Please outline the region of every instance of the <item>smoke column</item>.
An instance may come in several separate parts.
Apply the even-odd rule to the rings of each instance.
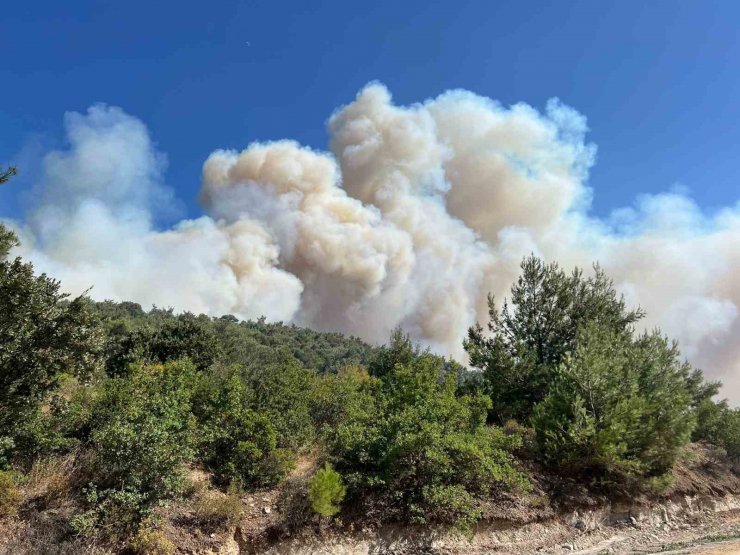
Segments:
[[[143,123],[119,109],[96,104],[85,114],[66,114],[69,149],[47,154],[34,205],[23,223],[12,223],[24,242],[21,252],[75,294],[93,285],[92,296],[213,314],[287,321],[320,329],[340,330],[376,342],[385,340],[391,328],[400,325],[417,340],[443,354],[464,358],[461,342],[469,325],[486,319],[486,296],[490,292],[502,300],[516,276],[521,258],[531,252],[567,267],[599,261],[629,302],[647,309],[646,327],[658,326],[681,343],[683,353],[710,377],[724,380],[724,394],[737,404],[740,398],[740,202],[709,217],[685,194],[674,192],[638,198],[634,205],[597,220],[588,213],[592,190],[585,184],[597,150],[586,142],[586,119],[577,112],[553,99],[542,113],[523,103],[508,108],[466,91],[454,91],[409,107],[395,106],[385,86],[371,83],[349,104],[336,110],[328,122],[330,152],[317,152],[291,141],[251,144],[242,152],[217,150],[205,162],[200,200],[206,215],[161,232],[154,227],[157,211],[175,202],[163,182],[164,156],[156,151]]]

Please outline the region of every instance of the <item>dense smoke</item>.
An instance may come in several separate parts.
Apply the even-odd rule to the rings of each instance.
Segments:
[[[740,205],[706,217],[691,199],[679,192],[641,197],[634,207],[618,210],[605,220],[588,216],[591,191],[585,184],[596,148],[585,142],[586,118],[553,100],[542,114],[522,103],[509,108],[465,91],[453,91],[421,104],[399,108],[382,85],[371,84],[329,119],[330,153],[314,151],[291,141],[252,144],[242,152],[216,150],[204,164],[201,203],[207,215],[159,232],[154,225],[157,212],[174,204],[170,192],[161,184],[165,160],[154,148],[143,123],[116,108],[93,106],[86,115],[67,114],[68,151],[47,154],[35,206],[19,229],[24,241],[23,253],[75,294],[93,285],[92,296],[139,302],[219,315],[229,313],[248,319],[259,316],[355,334],[371,341],[383,341],[397,324],[438,352],[462,358],[462,340],[469,325],[486,319],[486,296],[491,291],[501,300],[516,276],[521,258],[531,252],[564,265],[588,267],[598,259],[631,304],[640,304],[648,311],[647,327],[658,326],[681,342],[683,353],[711,377],[725,381],[724,394],[738,403],[740,394]]]

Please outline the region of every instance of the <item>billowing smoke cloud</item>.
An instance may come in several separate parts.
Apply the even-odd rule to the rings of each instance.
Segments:
[[[67,114],[65,122],[70,148],[64,152],[52,152],[45,157],[43,178],[36,191],[37,202],[19,231],[23,244],[22,250],[40,269],[61,280],[65,288],[76,294],[94,285],[93,297],[135,300],[144,304],[215,313],[234,313],[246,318],[264,315],[274,319],[290,319],[298,309],[303,286],[296,277],[278,267],[278,248],[268,231],[254,221],[246,220],[225,224],[206,217],[180,223],[172,230],[160,232],[153,229],[154,208],[167,209],[171,204],[171,194],[161,185],[165,159],[155,150],[144,124],[119,109],[98,105],[91,107],[86,115]]]
[[[66,121],[70,149],[47,155],[35,206],[22,228],[24,254],[76,293],[94,284],[93,297],[131,300],[217,315],[231,313],[247,319],[260,316],[359,335],[371,341],[383,341],[392,327],[401,325],[416,338],[441,353],[463,358],[461,342],[469,325],[486,319],[486,295],[491,292],[502,299],[517,274],[521,257],[531,252],[569,266],[600,261],[629,302],[648,309],[647,327],[658,325],[681,342],[684,353],[710,376],[726,382],[724,393],[737,403],[740,397],[740,204],[708,217],[686,195],[676,192],[639,198],[634,207],[618,210],[602,221],[587,214],[592,193],[585,183],[596,149],[585,141],[586,118],[553,100],[542,114],[524,104],[506,108],[469,92],[454,91],[410,108],[395,106],[382,84],[364,87],[354,102],[338,110],[328,121],[331,153],[317,152],[288,141],[250,145],[245,151],[215,151],[204,164],[201,203],[207,215],[162,232],[155,228],[156,210],[172,205],[171,193],[161,184],[165,160],[154,148],[143,123],[115,108],[95,105],[86,115],[68,114]]]

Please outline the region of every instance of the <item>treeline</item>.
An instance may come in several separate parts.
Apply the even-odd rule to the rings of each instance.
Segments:
[[[187,469],[206,469],[216,489],[246,491],[275,486],[290,473],[298,457],[310,452],[323,463],[310,485],[308,509],[328,517],[362,504],[391,521],[446,524],[468,529],[480,518],[482,505],[503,492],[525,494],[532,486],[530,468],[540,468],[575,478],[600,491],[636,491],[665,484],[683,447],[692,439],[713,442],[733,457],[740,457],[740,412],[712,399],[719,389],[681,358],[678,347],[658,331],[637,333],[642,311],[628,308],[600,267],[587,277],[578,269],[570,273],[531,256],[522,262],[522,273],[500,310],[491,298],[489,326],[472,328],[465,343],[472,369],[420,349],[399,329],[384,347],[372,347],[355,338],[261,321],[243,323],[231,316],[212,318],[154,308],[147,312],[135,303],[94,302],[61,294],[58,281],[35,273],[30,263],[9,256],[16,237],[0,227],[0,517],[18,509],[18,489],[35,466],[62,456],[74,459],[69,495],[76,505],[69,519],[69,534],[112,542],[145,537],[155,507],[187,494]]]

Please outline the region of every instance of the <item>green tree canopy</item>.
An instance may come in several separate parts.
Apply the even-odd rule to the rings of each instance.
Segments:
[[[569,275],[555,263],[548,264],[533,256],[524,259],[521,265],[522,273],[511,289],[511,298],[505,300],[501,311],[497,308],[493,297],[489,297],[489,315],[488,334],[478,325],[470,329],[465,345],[471,364],[483,371],[486,390],[493,400],[493,415],[501,422],[511,418],[524,422],[530,416],[533,406],[544,399],[548,392],[553,373],[568,352],[573,352],[579,331],[591,321],[619,336],[631,335],[634,324],[644,316],[640,309],[628,310],[622,297],[617,294],[612,282],[600,267],[595,266],[593,276],[585,277],[577,267]]]
[[[694,424],[691,393],[686,383],[691,367],[680,360],[677,346],[656,333],[641,335],[636,340],[592,324],[580,330],[576,347],[559,365],[546,398],[535,407],[532,422],[543,461],[561,471],[622,480],[662,475],[671,469],[681,447],[687,443]]]
[[[0,347],[0,435],[7,450],[18,424],[30,414],[63,373],[87,376],[97,367],[100,338],[95,319],[88,309],[88,303],[83,296],[68,301],[68,295],[60,293],[60,283],[44,275],[35,275],[33,266],[18,258],[11,260],[7,258],[8,249],[16,243],[15,236],[0,224]]]

